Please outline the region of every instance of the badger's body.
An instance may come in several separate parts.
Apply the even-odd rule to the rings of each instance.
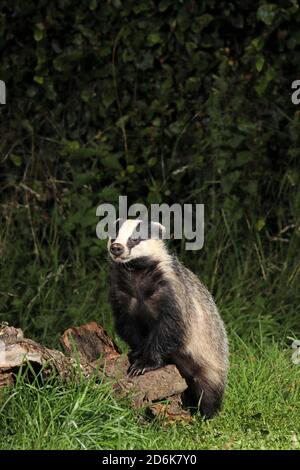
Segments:
[[[115,240],[110,241],[108,246],[111,256],[111,287],[110,296],[117,332],[130,346],[132,363],[128,374],[137,375],[169,363],[175,363],[182,375],[186,378],[189,388],[189,403],[196,407],[199,403],[201,413],[207,417],[211,417],[220,409],[225,385],[228,365],[228,350],[226,332],[213,299],[208,291],[195,275],[180,263],[177,258],[169,253],[163,241],[158,239],[130,236],[141,221],[125,221],[120,227]]]

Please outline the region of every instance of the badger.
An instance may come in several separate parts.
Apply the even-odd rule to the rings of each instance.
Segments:
[[[185,267],[176,256],[170,253],[163,238],[165,228],[159,223],[136,219],[117,219],[116,224],[116,237],[108,239],[108,246],[110,273],[110,299],[117,333],[129,346],[130,350],[129,354],[130,364],[128,371],[129,376],[136,376],[161,367],[167,364],[175,364],[188,385],[186,403],[207,418],[211,418],[220,410],[225,389],[228,366],[228,347],[226,331],[212,296],[194,273]]]

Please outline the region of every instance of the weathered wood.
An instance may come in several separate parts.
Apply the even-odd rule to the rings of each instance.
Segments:
[[[66,330],[63,334],[60,341],[63,346],[68,353],[76,357],[79,357],[81,363],[89,363],[98,359],[102,356],[106,356],[110,354],[119,354],[118,348],[111,338],[106,333],[103,327],[94,322],[89,323],[78,327],[72,327]]]
[[[103,327],[94,322],[78,327],[68,328],[61,338],[61,343],[70,354],[74,357],[79,357],[82,364],[88,364],[96,370],[102,370],[106,377],[116,379],[116,388],[126,389],[127,390],[135,388],[134,400],[135,406],[140,405],[146,402],[151,402],[182,393],[187,388],[186,383],[179,373],[175,365],[169,365],[154,371],[151,371],[141,376],[129,378],[127,372],[129,365],[128,357],[120,354],[116,345],[106,333]]]
[[[0,327],[0,387],[6,385],[12,385],[14,380],[14,371],[18,368],[27,363],[37,364],[42,367],[45,374],[54,371],[65,380],[74,375],[79,368],[86,378],[92,374],[96,374],[110,381],[116,393],[124,395],[129,393],[132,398],[133,406],[137,407],[146,405],[150,406],[153,415],[161,414],[172,420],[177,416],[181,419],[188,419],[189,413],[182,410],[180,396],[186,390],[187,385],[175,365],[169,365],[137,377],[128,377],[127,372],[129,365],[128,357],[121,354],[113,340],[107,335],[103,327],[93,322],[81,326],[70,328],[64,332],[61,338],[61,342],[68,356],[59,351],[47,348],[29,339],[25,338],[21,330],[7,325]],[[170,399],[170,405],[161,405],[155,402],[166,399]]]
[[[7,326],[2,326],[0,329],[0,378],[6,373],[27,363],[31,363],[39,365],[55,371],[65,379],[71,373],[69,372],[74,371],[75,361],[72,359],[65,356],[62,352],[44,347],[30,339],[24,338],[23,332],[19,329]]]

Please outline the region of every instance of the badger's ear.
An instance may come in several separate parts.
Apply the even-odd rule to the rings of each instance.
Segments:
[[[150,237],[153,239],[163,239],[166,233],[166,227],[161,224],[157,222],[151,222],[150,227]]]

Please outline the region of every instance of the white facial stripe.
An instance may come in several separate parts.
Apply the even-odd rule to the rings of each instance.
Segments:
[[[141,221],[142,220],[137,219],[135,220],[126,220],[123,224],[120,229],[117,237],[115,241],[116,243],[120,243],[124,246],[126,246],[128,239],[132,234],[137,226]]]

